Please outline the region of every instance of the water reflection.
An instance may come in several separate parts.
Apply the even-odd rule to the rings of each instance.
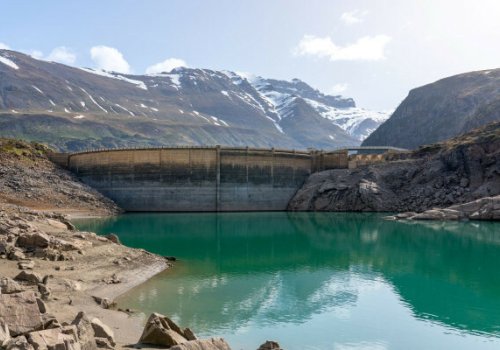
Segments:
[[[84,228],[104,233],[116,232],[125,244],[144,248],[160,254],[177,256],[181,259],[174,269],[158,276],[126,295],[126,303],[147,311],[161,311],[173,316],[183,324],[188,324],[202,333],[248,333],[256,335],[267,328],[300,327],[311,332],[319,332],[324,323],[344,327],[345,342],[325,342],[321,348],[349,349],[386,347],[399,341],[397,336],[386,335],[379,340],[378,335],[384,334],[384,326],[373,322],[386,322],[387,327],[397,328],[404,324],[411,329],[400,329],[410,339],[415,337],[420,326],[417,322],[440,324],[450,332],[466,332],[484,339],[490,336],[496,342],[500,333],[500,276],[497,271],[500,254],[500,225],[493,223],[404,223],[381,220],[379,215],[370,214],[326,213],[226,213],[222,214],[134,214],[111,219],[88,221],[81,224]],[[360,327],[368,327],[365,331],[373,338],[366,344],[367,338],[355,339]],[[425,328],[424,335],[434,332]],[[441,343],[438,336],[432,344]],[[289,339],[297,336],[288,332]]]

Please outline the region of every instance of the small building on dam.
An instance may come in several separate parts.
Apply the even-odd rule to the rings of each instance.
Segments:
[[[343,150],[330,152],[248,148],[224,147],[193,147],[97,150],[68,154],[53,154],[53,160],[74,172],[82,181],[116,202],[122,208],[127,211],[211,212],[222,211],[272,211],[285,210],[290,200],[312,172],[328,169],[348,168],[348,150]]]

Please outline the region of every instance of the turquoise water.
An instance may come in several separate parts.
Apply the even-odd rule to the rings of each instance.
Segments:
[[[149,313],[155,311],[171,316],[183,326],[189,326],[201,336],[224,336],[235,349],[255,349],[267,339],[277,340],[284,349],[331,349],[335,350],[370,349],[500,349],[500,224],[490,222],[448,223],[436,222],[409,223],[386,221],[377,214],[331,213],[284,213],[247,213],[129,214],[115,218],[86,220],[78,223],[79,228],[104,233],[117,233],[125,245],[143,248],[162,255],[176,256],[179,260],[172,269],[160,274],[120,298],[119,304]]]

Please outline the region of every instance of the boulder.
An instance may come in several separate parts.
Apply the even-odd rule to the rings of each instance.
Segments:
[[[194,333],[190,328],[185,328],[183,331],[184,337],[188,340],[197,340],[197,338]]]
[[[231,350],[230,346],[224,339],[220,338],[210,338],[212,339],[196,340],[188,341],[178,345],[172,346],[169,350]]]
[[[277,342],[273,341],[267,341],[261,345],[260,346],[257,350],[282,350],[280,346]]]
[[[13,294],[0,294],[0,319],[8,326],[11,336],[16,336],[24,334],[28,332],[35,331],[43,329],[47,321],[47,320],[42,314],[39,307],[35,293],[31,291],[22,292]]]
[[[35,262],[32,260],[26,260],[24,261],[20,261],[18,264],[18,268],[22,270],[32,270],[35,266]]]
[[[79,349],[77,330],[73,324],[72,326],[67,326],[60,328],[49,329],[30,333],[27,336],[27,341],[33,346],[34,350],[75,350]]]
[[[119,238],[116,234],[111,233],[104,236],[102,237],[104,237],[110,241],[116,244],[121,244],[121,242]]]
[[[79,312],[75,319],[73,320],[72,325],[76,326],[78,336],[80,345],[82,350],[96,350],[97,346],[96,341],[94,337],[94,331],[90,320],[84,312]]]
[[[14,247],[11,248],[9,252],[8,251],[7,258],[10,260],[22,260],[26,258],[25,254],[19,249]]]
[[[10,337],[10,332],[7,324],[0,320],[0,348],[4,347],[11,338]]]
[[[17,239],[16,244],[18,247],[27,248],[45,248],[49,246],[50,239],[49,236],[44,233],[40,232],[35,232],[33,233],[27,233],[22,235]]]
[[[167,317],[160,314],[154,313],[149,317],[139,341],[141,343],[162,346],[169,347],[187,342],[188,341],[184,336],[181,329],[171,320]]]
[[[4,345],[5,350],[34,350],[34,348],[27,340],[25,336],[19,336],[15,338],[12,338],[7,342],[5,346]]]
[[[94,332],[94,336],[97,338],[102,338],[107,339],[112,346],[116,345],[115,344],[113,331],[108,326],[103,323],[97,318],[94,318],[90,321]]]
[[[28,272],[24,270],[23,269],[15,278],[14,276],[14,280],[27,282],[30,284],[37,285],[40,283],[42,283],[43,279],[39,274],[32,272]]]
[[[8,294],[17,293],[23,291],[23,288],[17,282],[12,279],[6,277],[2,277],[1,279],[0,277],[0,290],[2,294]]]

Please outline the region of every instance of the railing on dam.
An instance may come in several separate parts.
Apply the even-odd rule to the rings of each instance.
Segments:
[[[348,149],[329,151],[310,150],[306,151],[269,148],[231,147],[180,146],[174,147],[103,149],[90,150],[51,157],[55,161],[73,171],[81,180],[115,201],[122,208],[129,211],[248,211],[285,210],[290,200],[311,173],[329,169],[346,169],[350,166]],[[369,156],[363,158],[365,162],[380,157]]]

